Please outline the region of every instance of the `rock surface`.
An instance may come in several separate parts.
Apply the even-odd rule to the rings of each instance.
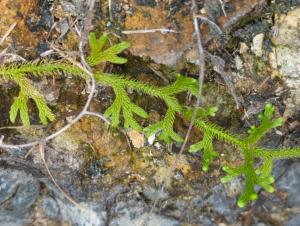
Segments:
[[[274,47],[270,57],[271,63],[273,67],[273,76],[277,75],[281,77],[285,82],[290,91],[290,98],[286,102],[287,108],[283,118],[291,117],[295,112],[300,110],[300,60],[299,56],[300,46],[299,25],[298,21],[300,20],[300,8],[298,7],[293,10],[287,13],[287,15],[278,15],[276,19],[275,30],[275,35],[273,38]]]
[[[31,225],[61,225],[65,224],[78,225],[86,225],[101,226],[105,225],[106,217],[106,211],[101,203],[84,202],[80,203],[84,211],[79,209],[65,199],[65,198],[49,180],[43,176],[43,174],[36,169],[28,165],[19,162],[15,162],[11,159],[7,160],[1,158],[0,182],[1,180],[0,200],[1,204],[0,215],[0,225],[12,225],[21,226],[30,224]],[[78,193],[78,197],[81,195]]]
[[[300,199],[299,195],[300,181],[300,175],[299,171],[300,167],[300,163],[296,162],[291,165],[287,170],[286,168],[286,172],[285,176],[280,178],[277,182],[277,184],[278,188],[287,192],[288,192],[287,203],[287,204],[290,208],[295,207],[300,207]]]
[[[131,31],[136,30],[159,29],[170,29],[175,31],[177,33],[165,33],[161,32],[128,34],[127,36],[131,45],[130,51],[135,55],[145,57],[149,57],[157,63],[165,64],[171,66],[175,66],[177,62],[181,59],[186,50],[187,50],[193,46],[192,40],[193,26],[191,18],[188,14],[188,8],[183,9],[175,14],[172,19],[170,18],[169,11],[162,6],[150,7],[137,7],[133,2],[134,11],[134,15],[127,15],[125,22],[125,30]]]
[[[133,54],[144,57],[149,57],[157,63],[174,67],[182,61],[197,63],[198,58],[197,53],[194,52],[196,47],[193,37],[194,29],[191,15],[190,14],[190,6],[177,3],[177,7],[173,8],[177,1],[168,4],[163,1],[158,4],[149,6],[149,5],[141,7],[135,2],[130,2],[133,8],[133,12],[126,16],[124,29],[133,33],[126,35],[132,45],[130,49]],[[219,0],[212,1],[210,0],[204,2],[204,14],[203,16],[216,23],[224,32],[228,32],[234,28],[238,27],[240,22],[255,18],[261,13],[261,9],[265,4],[264,0],[239,1],[234,0],[226,1],[225,8],[228,12],[227,16],[225,17]],[[219,30],[211,22],[203,21],[202,32],[205,42],[209,42],[212,38],[221,39]],[[134,33],[134,30],[161,29],[159,28],[169,29],[176,32],[165,33],[161,32],[145,33]],[[201,5],[202,1],[198,3]]]
[[[28,0],[20,0],[12,1],[8,0],[4,0],[0,2],[1,19],[0,17],[0,34],[4,34],[13,23],[17,22],[16,28],[12,32],[12,39],[16,40],[16,42],[24,47],[36,47],[39,41],[46,37],[46,33],[44,31],[51,28],[53,22],[51,16],[50,12],[48,9],[46,1]],[[44,7],[41,7],[40,2],[44,2]]]

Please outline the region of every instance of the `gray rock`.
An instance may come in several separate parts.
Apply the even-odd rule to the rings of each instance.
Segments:
[[[137,0],[135,1],[137,5],[144,6],[153,6],[151,7],[156,6],[156,1],[154,0]]]
[[[284,114],[284,118],[287,118],[293,115],[295,111],[299,111],[300,101],[300,81],[299,77],[300,65],[299,53],[300,43],[300,38],[298,34],[298,26],[297,22],[300,18],[300,6],[291,11],[285,16],[280,17],[276,23],[275,29],[274,36],[272,40],[274,44],[273,52],[270,53],[270,62],[274,70],[273,74],[281,77],[284,79],[287,86],[290,90],[290,97],[286,101],[286,110]]]
[[[39,172],[28,164],[17,162],[7,162],[1,159],[0,180],[0,225],[21,225],[30,225],[36,222],[46,222],[47,225],[51,225],[55,222],[67,222],[73,225],[84,226],[84,225],[95,226],[105,226],[107,218],[105,208],[100,202],[87,201],[79,203],[80,207],[71,203],[62,192],[58,190],[56,186]],[[75,193],[79,195],[74,199],[80,198],[80,194]],[[67,195],[71,193],[66,190]],[[76,188],[71,188],[69,188],[76,191]]]
[[[214,210],[215,211],[222,215],[224,215],[229,222],[234,222],[237,218],[241,210],[236,207],[236,200],[235,198],[231,198],[229,197],[223,184],[219,184],[221,185],[218,185],[213,188],[213,193],[204,201],[208,204],[212,205]]]
[[[61,4],[64,11],[67,15],[81,17],[81,18],[85,15],[86,9],[86,1],[84,0],[72,0],[71,2],[69,1],[61,1]]]
[[[29,218],[31,207],[38,197],[39,191],[39,184],[31,175],[27,175],[24,171],[16,171],[9,169],[2,169],[0,172],[0,201],[1,205],[0,212],[0,225],[24,225],[30,223],[30,219]]]
[[[277,184],[277,188],[281,189],[287,192],[288,192],[288,202],[287,202],[289,207],[299,207],[300,205],[300,195],[299,197],[300,191],[300,162],[295,162],[290,166],[286,172],[286,174],[280,177],[276,184]]]
[[[114,206],[112,206],[110,215],[115,217],[110,220],[109,226],[141,226],[145,225],[150,226],[176,226],[181,224],[177,220],[161,215],[155,213],[155,210],[153,213],[149,213],[152,206],[151,204],[149,205],[143,200],[141,196],[137,194],[133,191],[123,195],[118,199],[122,199],[120,201],[116,202]]]
[[[111,223],[110,226],[133,226],[131,225],[137,226],[141,226],[145,225],[145,221],[147,226],[178,226],[181,224],[177,221],[160,215],[154,214],[148,215],[146,212],[141,215],[134,217],[131,216],[132,212],[126,211],[126,213],[122,213],[124,214],[119,218],[114,219]]]
[[[284,222],[284,226],[299,226],[300,224],[300,214],[297,215],[285,223]]]
[[[169,194],[167,192],[163,191],[160,189],[155,189],[151,187],[148,186],[144,188],[143,193],[143,194],[147,199],[152,201],[157,200],[167,200],[165,199],[169,198]]]
[[[193,201],[193,209],[198,210],[198,211],[202,209],[206,211],[201,211],[201,214],[199,216],[199,221],[204,225],[216,225],[212,223],[212,220],[216,214],[225,218],[228,223],[234,223],[238,222],[238,218],[243,209],[237,207],[236,202],[236,197],[230,197],[225,188],[223,184],[219,184],[214,187],[211,194],[205,197],[199,197],[201,196],[196,197]],[[207,210],[212,210],[208,212]]]

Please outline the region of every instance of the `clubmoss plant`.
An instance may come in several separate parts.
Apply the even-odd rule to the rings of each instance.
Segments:
[[[0,74],[4,80],[8,80],[13,81],[19,86],[19,95],[15,99],[11,107],[10,112],[10,119],[13,124],[16,119],[18,113],[20,113],[20,117],[23,124],[27,126],[30,125],[29,115],[28,110],[27,103],[29,99],[32,99],[37,107],[39,112],[39,117],[42,124],[46,124],[50,121],[54,121],[55,117],[50,108],[48,107],[44,98],[34,86],[31,81],[27,76],[41,77],[51,75],[60,75],[64,73],[70,74],[78,76],[82,76],[86,77],[80,69],[75,67],[68,64],[59,63],[53,62],[44,62],[34,63],[30,62],[28,63],[20,64],[2,65],[0,69]]]
[[[103,113],[106,117],[110,118],[112,122],[112,126],[117,127],[121,126],[122,121],[124,128],[132,128],[138,131],[144,131],[147,137],[156,134],[158,140],[162,140],[168,143],[175,141],[182,143],[183,139],[174,129],[174,123],[176,115],[191,120],[193,109],[181,104],[176,97],[177,94],[183,92],[190,92],[196,97],[198,93],[197,81],[195,79],[183,76],[178,74],[175,82],[169,85],[162,87],[155,86],[135,80],[129,79],[124,75],[117,75],[105,73],[102,71],[97,71],[94,66],[100,63],[109,62],[119,64],[126,63],[126,59],[117,55],[130,46],[127,42],[122,42],[107,48],[108,37],[106,33],[97,39],[95,34],[91,33],[89,43],[91,52],[87,59],[87,61],[94,70],[94,76],[97,82],[103,85],[112,87],[115,93],[115,98],[113,104]],[[273,192],[272,163],[278,159],[300,157],[300,147],[290,148],[268,149],[258,146],[259,140],[271,129],[282,125],[283,121],[281,118],[273,119],[274,107],[270,104],[266,104],[263,114],[258,115],[262,123],[258,126],[252,126],[249,130],[249,135],[245,138],[240,138],[239,136],[231,134],[208,120],[208,116],[215,116],[217,109],[216,107],[198,109],[195,125],[203,134],[203,139],[197,143],[190,146],[189,152],[194,153],[199,151],[203,151],[203,159],[202,169],[207,172],[210,164],[218,154],[216,150],[214,150],[213,143],[216,139],[232,145],[236,150],[241,151],[244,157],[244,163],[237,167],[224,166],[223,170],[228,174],[220,180],[224,183],[228,182],[235,177],[241,176],[245,178],[245,187],[243,192],[238,201],[238,206],[242,207],[248,204],[249,201],[257,199],[257,190],[255,189],[257,185],[269,192]],[[51,75],[61,75],[66,74],[81,77],[88,80],[88,77],[84,71],[77,67],[69,64],[51,61],[46,62],[4,65],[0,66],[0,75],[3,79],[14,81],[20,88],[19,95],[15,99],[11,107],[10,114],[10,119],[13,124],[19,112],[21,121],[24,125],[30,125],[28,109],[27,105],[28,99],[33,99],[38,109],[41,123],[45,124],[49,121],[53,121],[55,116],[47,105],[45,100],[32,83],[28,76],[34,76],[39,77]],[[143,108],[132,102],[127,91],[128,88],[148,95],[163,100],[166,106],[167,110],[163,119],[145,128],[142,127],[135,118],[136,115],[146,119],[148,118],[148,114]],[[258,165],[256,160],[262,160],[262,164]]]

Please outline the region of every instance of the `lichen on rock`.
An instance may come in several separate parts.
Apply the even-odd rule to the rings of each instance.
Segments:
[[[292,116],[295,112],[300,110],[300,57],[299,59],[300,41],[299,25],[300,15],[300,8],[299,6],[285,15],[277,15],[276,20],[276,26],[275,28],[276,32],[272,40],[274,45],[273,50],[269,56],[271,65],[273,70],[272,72],[273,76],[280,76],[284,80],[287,87],[289,88],[290,94],[289,98],[286,101],[286,110],[284,114],[284,118],[288,118]]]

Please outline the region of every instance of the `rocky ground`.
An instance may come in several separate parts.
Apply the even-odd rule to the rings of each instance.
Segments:
[[[0,150],[0,225],[76,225],[115,226],[147,225],[151,226],[188,225],[233,225],[278,225],[295,226],[300,225],[300,160],[294,159],[277,161],[274,170],[276,192],[271,194],[261,191],[259,200],[244,208],[237,208],[236,201],[243,187],[243,179],[237,179],[228,184],[219,183],[224,173],[221,168],[226,163],[233,164],[241,161],[240,156],[232,154],[232,147],[218,142],[214,146],[222,153],[207,173],[201,171],[201,155],[185,153],[181,158],[168,188],[162,192],[160,188],[166,175],[178,155],[180,144],[169,146],[160,141],[150,145],[142,135],[129,130],[127,137],[119,130],[111,128],[97,119],[86,117],[46,145],[45,158],[54,178],[67,195],[77,202],[75,206],[54,184],[48,175],[37,148],[33,148],[26,157],[27,149],[15,151]],[[269,134],[261,144],[266,147],[291,146],[300,145],[300,5],[300,0],[281,1],[251,0],[198,0],[198,6],[201,14],[207,18],[201,26],[205,50],[225,61],[221,71],[208,62],[204,93],[204,106],[218,106],[219,112],[215,120],[221,126],[237,134],[245,134],[250,124],[257,122],[257,116],[266,102],[272,102],[277,108],[276,116],[282,115],[286,122],[283,126]],[[123,55],[129,59],[127,64],[121,66],[105,65],[104,70],[127,74],[136,79],[160,85],[167,84],[177,72],[197,78],[199,68],[189,1],[117,0],[111,3],[96,1],[93,29],[96,33],[110,32],[111,41],[128,40],[132,47]],[[21,57],[27,60],[43,59],[52,44],[76,58],[78,40],[73,24],[85,18],[87,11],[87,0],[0,0],[0,35],[4,34],[15,21],[16,26],[1,47],[1,63],[16,61]],[[86,100],[85,83],[79,79],[65,78],[57,81],[54,90],[50,79],[35,81],[35,85],[43,92],[49,104],[55,111],[58,120],[46,127],[36,126],[29,129],[22,127],[10,128],[8,110],[17,88],[10,84],[1,86],[0,123],[2,127],[0,131],[6,142],[17,143],[36,139],[57,130],[73,115],[80,111]],[[158,120],[164,112],[164,105],[139,94],[133,94],[136,101],[149,111],[151,120]],[[114,94],[110,88],[98,87],[98,93],[91,106],[92,110],[102,112],[112,103]],[[175,129],[183,136],[186,131],[188,124],[179,119]],[[137,33],[136,30],[163,29],[171,31]],[[231,79],[235,88],[236,98],[225,80]],[[202,136],[194,131],[191,142]],[[33,112],[33,124],[38,124],[38,119]],[[56,55],[47,55],[52,59],[57,59]],[[237,110],[237,100],[240,105]]]

